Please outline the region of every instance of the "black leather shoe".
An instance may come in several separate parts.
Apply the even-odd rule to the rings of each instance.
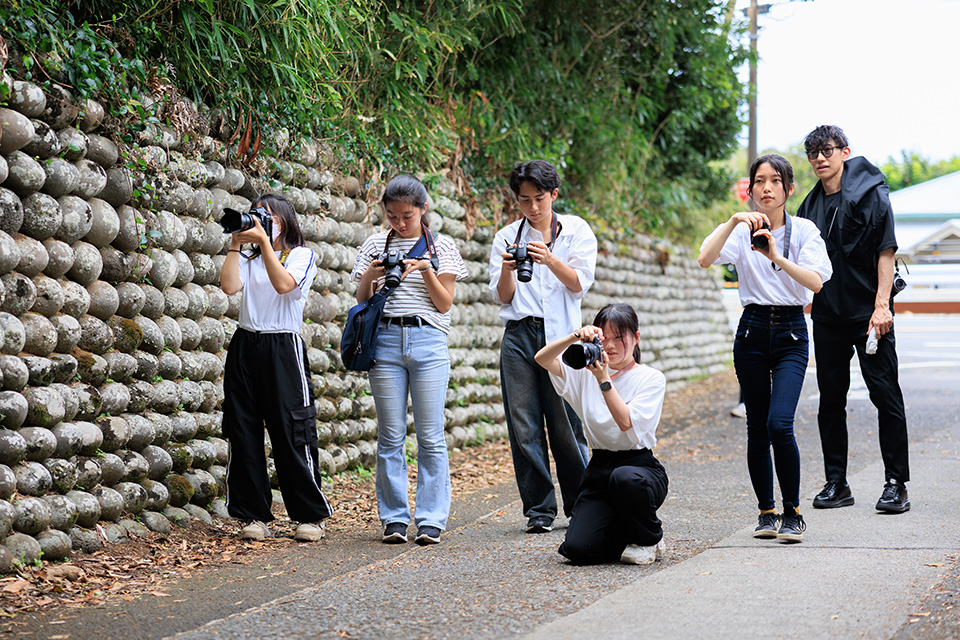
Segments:
[[[827,482],[821,491],[813,500],[813,507],[821,509],[842,507],[854,505],[855,501],[850,489],[846,483]]]
[[[905,485],[893,479],[889,479],[884,486],[883,492],[875,507],[879,511],[894,513],[903,513],[910,509],[910,503]]]

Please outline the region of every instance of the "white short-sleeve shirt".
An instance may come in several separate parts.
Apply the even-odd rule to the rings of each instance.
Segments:
[[[561,361],[563,377],[550,373],[550,379],[557,393],[570,404],[582,421],[586,438],[591,449],[618,451],[625,450],[653,449],[657,443],[655,434],[662,412],[666,382],[663,373],[647,365],[638,365],[612,379],[612,384],[629,408],[632,428],[622,432],[608,408],[595,376],[586,369],[574,370]]]
[[[515,293],[510,303],[504,303],[500,300],[497,288],[502,268],[502,254],[507,247],[514,244],[521,219],[505,227],[496,234],[491,250],[489,262],[489,287],[495,301],[501,304],[499,316],[504,326],[510,320],[519,320],[529,316],[544,318],[545,341],[550,342],[570,333],[582,325],[581,300],[595,280],[597,249],[597,241],[593,232],[585,221],[577,216],[558,214],[559,233],[550,251],[562,262],[576,271],[581,288],[578,293],[568,289],[547,266],[533,263],[533,276],[530,282],[523,283],[516,280],[516,271],[512,274],[515,280]],[[521,238],[522,242],[545,241],[544,236],[530,225],[525,224]]]
[[[317,272],[316,257],[313,251],[306,247],[301,246],[291,250],[283,264],[284,268],[293,276],[298,286],[286,294],[279,294],[270,281],[262,256],[250,259],[241,253],[239,260],[239,276],[242,286],[242,293],[239,323],[242,328],[252,331],[269,332],[289,331],[298,333],[302,327],[303,313],[309,289]],[[275,251],[279,259],[281,252]]]
[[[748,224],[739,222],[734,228],[713,265],[730,264],[736,267],[739,283],[739,296],[742,307],[751,304],[785,306],[805,306],[812,301],[813,293],[780,269],[774,270],[771,261],[760,252],[752,249],[751,241],[752,233]],[[825,283],[832,275],[832,266],[819,230],[812,221],[791,215],[792,227],[788,259],[801,267],[818,273]],[[786,224],[771,232],[782,255]],[[701,250],[712,237],[720,231],[721,224],[701,243]]]

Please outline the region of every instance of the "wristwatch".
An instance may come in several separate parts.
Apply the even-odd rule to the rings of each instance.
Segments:
[[[605,381],[600,383],[599,387],[601,391],[605,393],[606,392],[612,389],[612,385],[611,381]]]

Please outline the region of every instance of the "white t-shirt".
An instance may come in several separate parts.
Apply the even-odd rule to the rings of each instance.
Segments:
[[[653,449],[656,444],[655,432],[662,413],[666,382],[663,373],[647,365],[638,365],[612,379],[612,384],[629,409],[632,427],[629,431],[621,431],[608,408],[595,376],[586,369],[574,370],[561,361],[563,377],[550,373],[550,379],[557,393],[567,401],[581,419],[588,444],[593,449],[617,451],[626,450]]]
[[[450,312],[440,313],[432,301],[420,270],[416,270],[407,275],[389,296],[384,306],[384,317],[404,317],[415,316],[446,333],[450,331]],[[468,274],[456,243],[447,236],[436,234],[435,246],[439,264],[437,274],[454,273],[457,281],[466,278]],[[359,248],[351,279],[356,282],[360,281],[364,272],[368,268],[372,261],[380,256],[385,246],[388,232],[384,231],[370,236]],[[394,236],[390,241],[389,250],[397,250],[406,256],[415,246],[421,237],[406,239]],[[376,284],[377,290],[382,289],[385,277],[377,278]],[[423,257],[429,259],[431,254],[425,250]]]
[[[813,292],[799,283],[782,270],[772,268],[772,262],[758,251],[752,250],[751,241],[752,233],[748,224],[739,222],[734,228],[713,265],[730,264],[736,267],[739,283],[739,296],[742,307],[751,304],[785,306],[805,306],[812,301]],[[801,267],[818,273],[825,283],[832,275],[832,266],[819,230],[811,220],[790,216],[792,227],[788,259]],[[783,242],[786,225],[771,231],[779,250],[783,254]],[[701,243],[701,250],[712,237],[720,231],[721,224]]]
[[[302,326],[303,312],[309,289],[317,272],[316,257],[313,251],[306,247],[301,246],[291,250],[283,264],[284,268],[293,276],[298,286],[284,295],[278,294],[270,281],[262,256],[248,260],[242,253],[239,258],[239,275],[242,286],[242,294],[239,323],[242,328],[254,331],[266,331],[277,332],[282,331],[299,332]],[[280,257],[281,252],[275,251],[276,256]]]
[[[519,320],[529,316],[544,318],[545,339],[548,343],[572,332],[582,326],[581,300],[595,280],[597,249],[597,240],[589,225],[578,216],[558,214],[559,234],[550,250],[559,260],[576,271],[581,288],[579,292],[570,291],[546,266],[534,262],[531,282],[522,283],[516,280],[516,272],[513,272],[516,288],[514,296],[509,304],[504,304],[499,297],[497,286],[502,268],[502,254],[508,246],[514,243],[521,220],[516,221],[505,227],[496,234],[491,250],[489,265],[490,278],[489,287],[495,301],[501,303],[499,316],[504,326],[510,320]],[[542,234],[529,224],[525,224],[521,241],[528,243],[535,241],[546,242]]]

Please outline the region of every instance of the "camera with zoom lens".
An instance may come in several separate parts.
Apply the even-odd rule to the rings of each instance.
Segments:
[[[562,361],[573,369],[582,369],[593,364],[598,361],[602,361],[603,353],[602,342],[599,337],[595,336],[591,342],[574,344],[567,348],[562,355]]]
[[[758,236],[753,236],[751,231],[751,242],[753,246],[757,249],[761,250],[766,249],[769,243],[768,238],[762,235]],[[771,229],[770,225],[765,221],[762,224],[762,228],[770,231]]]
[[[506,248],[506,252],[516,264],[516,271],[518,280],[525,283],[531,281],[533,269],[533,257],[529,255],[526,243],[521,242]]]
[[[220,222],[225,234],[232,234],[249,230],[255,227],[254,219],[259,220],[260,224],[268,238],[272,238],[272,229],[273,221],[272,216],[268,210],[262,207],[256,207],[251,209],[248,213],[243,213],[226,207]]]
[[[393,288],[398,287],[401,281],[404,268],[403,260],[405,256],[397,250],[389,250],[380,254],[378,258],[385,270],[385,287]]]

